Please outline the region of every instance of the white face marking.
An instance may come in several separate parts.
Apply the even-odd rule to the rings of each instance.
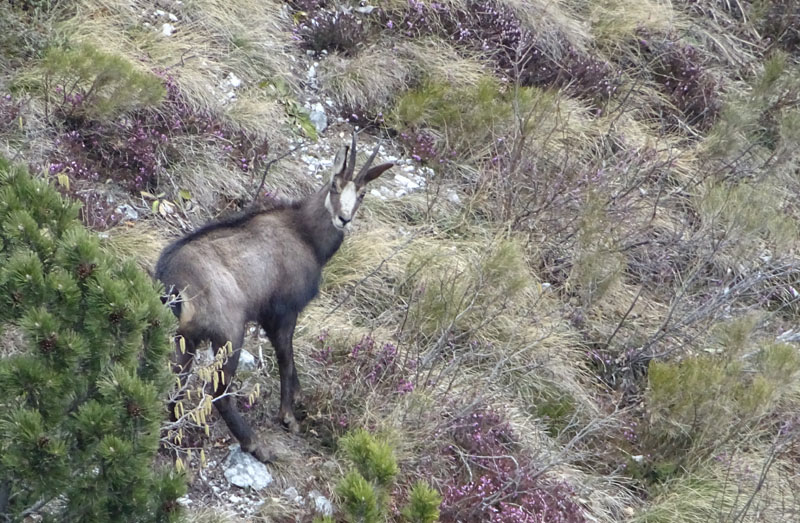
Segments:
[[[333,207],[331,202],[330,193],[328,192],[326,196],[325,203],[324,202],[325,207],[329,212],[335,219]]]
[[[350,180],[341,192],[340,197],[340,215],[347,220],[351,220],[357,203],[357,193],[355,183]]]

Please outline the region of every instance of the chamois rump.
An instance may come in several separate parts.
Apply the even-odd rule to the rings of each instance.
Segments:
[[[169,302],[179,322],[178,333],[184,339],[185,353],[176,348],[173,368],[184,380],[190,369],[196,349],[204,340],[210,340],[215,350],[231,341],[234,350],[222,367],[226,383],[220,380],[214,392],[216,407],[242,448],[262,461],[272,461],[274,457],[267,447],[257,441],[251,428],[238,411],[232,396],[223,394],[236,372],[247,321],[258,321],[276,351],[280,378],[280,421],[295,433],[299,429],[293,407],[299,382],[294,362],[292,340],[298,315],[317,294],[322,268],[337,251],[365,194],[366,185],[394,165],[390,162],[370,167],[378,151],[378,146],[355,176],[356,136],[354,132],[351,145],[342,147],[335,157],[332,178],[321,188],[301,201],[277,205],[272,209],[247,211],[233,218],[210,223],[166,247],[157,262],[155,276],[164,284]]]

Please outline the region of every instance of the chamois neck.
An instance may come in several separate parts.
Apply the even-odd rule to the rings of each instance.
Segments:
[[[320,264],[324,265],[338,250],[344,238],[344,233],[333,225],[330,213],[326,207],[325,202],[329,188],[327,184],[304,200],[300,208],[301,217],[300,224],[304,238],[313,248]]]

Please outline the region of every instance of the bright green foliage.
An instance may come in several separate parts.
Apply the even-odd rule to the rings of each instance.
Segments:
[[[367,480],[376,482],[380,486],[385,488],[390,486],[399,471],[392,449],[387,442],[378,440],[366,430],[360,429],[343,436],[339,442],[340,446],[359,471]]]
[[[342,501],[342,508],[348,522],[373,523],[380,521],[385,511],[378,499],[378,495],[373,485],[369,482],[357,471],[353,470],[343,478],[335,490]]]
[[[67,49],[55,47],[47,50],[42,64],[45,94],[49,105],[53,104],[67,118],[84,118],[93,119],[112,118],[130,109],[155,105],[165,96],[165,89],[161,81],[154,75],[138,70],[125,58],[104,52],[88,44],[81,44]]]
[[[747,319],[728,324],[730,336],[720,336],[722,344],[731,343],[714,351],[722,354],[690,357],[680,362],[651,362],[648,373],[649,387],[647,398],[650,420],[646,442],[663,471],[677,472],[677,467],[690,467],[697,458],[701,460],[722,442],[752,426],[773,410],[781,396],[800,371],[800,356],[794,347],[783,344],[770,344],[757,349],[754,368],[746,367],[747,358],[739,356],[744,352],[747,336],[740,327],[751,322]]]
[[[403,508],[402,513],[407,520],[412,523],[433,523],[438,521],[440,512],[439,507],[442,501],[442,497],[438,492],[423,481],[419,481],[414,484],[411,490],[407,506]]]
[[[168,357],[173,317],[162,305],[152,281],[132,264],[110,259],[98,246],[98,240],[77,222],[77,206],[62,199],[53,188],[0,160],[0,369],[0,491],[11,494],[6,501],[0,494],[0,515],[16,519],[21,512],[37,503],[59,499],[48,508],[59,521],[172,521],[178,517],[176,498],[185,491],[184,479],[170,471],[153,470],[152,462],[159,445],[159,426],[165,410],[161,401],[169,385]]]
[[[737,184],[723,182],[707,186],[697,205],[701,218],[710,226],[715,227],[728,238],[729,250],[739,263],[752,264],[754,258],[759,264],[758,255],[766,243],[773,252],[784,252],[789,251],[798,234],[798,224],[785,210],[790,204],[780,189],[771,187],[769,183],[762,183],[758,185],[742,182]]]
[[[502,91],[498,82],[490,77],[484,77],[472,87],[455,88],[445,83],[429,82],[404,94],[398,101],[391,116],[392,122],[395,127],[412,133],[422,129],[432,129],[443,135],[443,142],[447,143],[449,149],[461,157],[480,157],[490,153],[486,147],[492,144],[492,137],[498,134],[501,128],[507,125],[512,114],[513,107],[510,96]]]
[[[423,254],[411,260],[408,267],[407,292],[414,297],[415,304],[408,317],[414,330],[429,336],[438,336],[443,329],[449,329],[459,334],[471,332],[477,325],[481,325],[484,333],[502,338],[508,333],[503,331],[500,314],[509,303],[526,289],[531,281],[520,245],[512,240],[503,240],[491,247],[481,246],[482,251],[469,254],[468,263],[460,267],[455,263],[452,251],[446,250]]]
[[[620,277],[625,267],[625,258],[619,251],[618,245],[619,241],[615,236],[613,224],[607,212],[608,203],[603,195],[588,191],[579,223],[575,253],[573,260],[568,283],[569,287],[577,292],[586,308],[600,299]]]
[[[365,430],[359,429],[346,434],[339,441],[339,446],[355,467],[338,484],[336,489],[346,521],[371,523],[385,520],[391,493],[395,486],[395,480],[398,474],[398,466],[392,447],[384,440],[380,440]],[[400,511],[406,520],[416,523],[431,523],[438,521],[441,498],[438,492],[422,481],[418,481],[411,490],[408,504]]]

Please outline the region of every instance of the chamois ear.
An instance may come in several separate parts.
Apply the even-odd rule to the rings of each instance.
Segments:
[[[366,184],[378,178],[381,174],[395,165],[394,163],[389,162],[371,168],[364,174],[363,179],[363,183]]]

